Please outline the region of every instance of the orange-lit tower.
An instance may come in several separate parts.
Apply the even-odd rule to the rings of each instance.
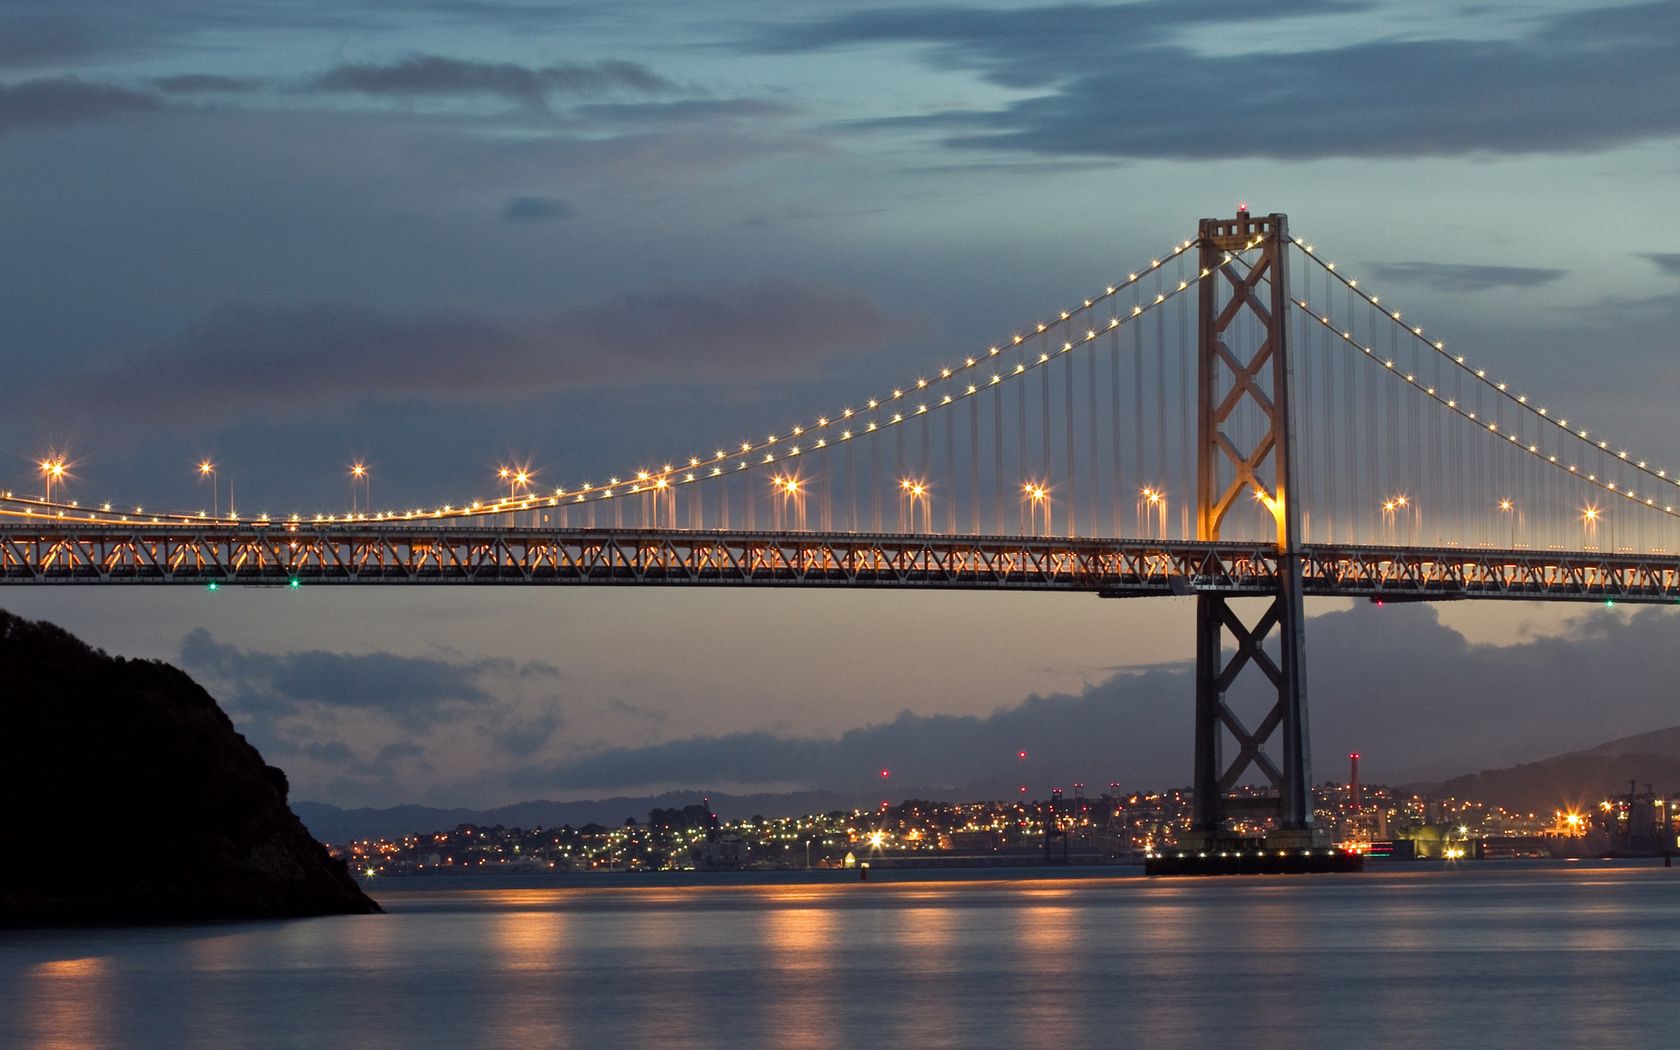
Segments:
[[[1236,609],[1237,592],[1212,585],[1197,587],[1196,719],[1193,824],[1185,845],[1210,851],[1233,839],[1227,822],[1235,818],[1270,818],[1267,846],[1292,850],[1328,844],[1314,824],[1305,696],[1300,510],[1296,494],[1287,261],[1290,242],[1285,215],[1252,216],[1244,204],[1233,219],[1204,219],[1199,224],[1200,270],[1210,276],[1199,283],[1196,539],[1216,542],[1232,508],[1254,500],[1270,510],[1278,559],[1277,584],[1258,617],[1247,621]],[[1225,701],[1238,678],[1262,678],[1261,686],[1276,699],[1258,722],[1246,723]],[[1275,793],[1275,798],[1228,799],[1226,794],[1256,772]],[[1254,251],[1249,265],[1238,264],[1234,255]],[[1237,752],[1226,761],[1225,744],[1229,737]]]

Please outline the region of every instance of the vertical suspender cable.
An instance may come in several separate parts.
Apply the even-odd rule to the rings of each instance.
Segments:
[[[1046,487],[1050,487],[1051,469],[1051,369],[1047,362],[1040,365],[1042,375],[1041,392],[1041,427],[1042,433],[1040,474]],[[1048,351],[1048,335],[1040,333],[1039,349],[1041,360]]]
[[[905,502],[902,486],[903,480],[907,477],[904,447],[904,423],[893,424],[895,447],[895,471],[892,483],[899,495],[900,518],[897,528],[901,533],[909,528],[904,512]]]
[[[1067,476],[1067,491],[1066,502],[1068,509],[1067,517],[1070,537],[1077,534],[1077,486],[1078,472],[1074,446],[1073,381],[1073,353],[1064,353],[1065,366],[1064,399]]]
[[[1131,369],[1134,407],[1133,424],[1133,454],[1135,470],[1133,480],[1133,487],[1136,491],[1127,496],[1140,494],[1145,482],[1144,399],[1144,374],[1143,323],[1135,321],[1136,316],[1134,312],[1132,365]],[[1138,308],[1139,290],[1134,282],[1134,310]]]
[[[1157,422],[1156,467],[1156,485],[1164,488],[1166,483],[1167,429],[1166,414],[1167,399],[1165,389],[1166,366],[1165,351],[1166,340],[1164,328],[1165,311],[1157,310],[1155,314],[1156,328],[1156,380],[1154,405]],[[1157,303],[1162,292],[1162,274],[1158,266],[1155,270]]]
[[[1334,383],[1337,363],[1341,355],[1335,352],[1330,344],[1328,331],[1318,324],[1323,369],[1323,403],[1326,413],[1325,438],[1327,495],[1326,542],[1335,542],[1335,522],[1343,508],[1339,502],[1340,492],[1337,474],[1338,452],[1338,443],[1335,439],[1335,412],[1338,406],[1334,396]],[[1302,269],[1307,276],[1308,302],[1315,302],[1310,295],[1312,268],[1304,265]],[[1329,277],[1326,273],[1326,302],[1328,301]],[[1313,319],[1309,316],[1305,322],[1311,326]]]
[[[1350,515],[1349,523],[1352,542],[1358,543],[1365,532],[1365,507],[1367,492],[1366,479],[1361,476],[1359,450],[1358,406],[1357,389],[1359,372],[1362,367],[1351,347],[1337,341],[1328,326],[1324,324],[1326,346],[1347,360],[1343,370],[1343,396],[1341,404],[1345,413],[1344,424],[1345,457],[1347,472]],[[1327,273],[1324,316],[1328,316],[1331,311],[1333,286]]]
[[[979,444],[979,395],[969,395],[970,418],[969,423],[970,449],[969,496],[971,516],[971,532],[978,534],[982,532],[981,524]]]
[[[1120,334],[1118,327],[1111,326],[1110,345],[1110,375],[1111,383],[1110,428],[1112,452],[1112,461],[1109,467],[1112,472],[1112,500],[1111,535],[1115,537],[1123,536],[1121,514],[1121,500],[1124,489],[1121,465],[1122,461],[1121,416]]]
[[[849,531],[856,533],[858,529],[858,515],[854,444],[852,440],[847,440],[845,449],[846,463],[846,478],[848,498]]]
[[[1380,473],[1378,448],[1380,396],[1382,392],[1377,384],[1376,363],[1368,354],[1365,371],[1365,395],[1362,406],[1366,419],[1366,473],[1371,483],[1377,487],[1377,503],[1388,500],[1391,495]],[[1354,292],[1350,289],[1346,289],[1348,331],[1358,336],[1353,318],[1354,310]],[[1384,518],[1381,542],[1389,542],[1393,539],[1388,526],[1397,519],[1397,514]]]
[[[1017,382],[1018,437],[1019,441],[1017,448],[1018,475],[1023,479],[1029,474],[1031,458],[1027,441],[1027,379],[1023,376]],[[1022,527],[1021,532],[1028,531]]]
[[[876,432],[866,432],[865,440],[869,442],[870,456],[868,486],[872,499],[872,508],[871,531],[879,534],[882,530],[882,484],[879,475],[879,439]]]
[[[917,467],[918,477],[924,482],[931,482],[933,471],[932,472],[930,453],[931,421],[928,413],[921,413],[920,446],[920,461]]]
[[[1182,432],[1177,439],[1180,471],[1179,482],[1183,487],[1183,496],[1180,500],[1180,538],[1187,539],[1193,535],[1190,523],[1191,508],[1195,497],[1195,486],[1191,478],[1191,464],[1192,446],[1195,442],[1197,409],[1189,378],[1191,349],[1188,316],[1189,294],[1177,295],[1178,329],[1177,347],[1178,353],[1180,424]],[[1180,253],[1176,262],[1178,281],[1183,283],[1185,255]]]
[[[1005,515],[1004,460],[1004,391],[1002,385],[995,385],[990,389],[994,407],[993,445],[993,485],[993,513],[992,532],[1001,534],[1006,531]]]
[[[1099,427],[1097,381],[1098,372],[1097,365],[1098,350],[1096,345],[1088,344],[1085,348],[1087,359],[1087,420],[1089,453],[1088,462],[1088,477],[1089,483],[1087,527],[1090,535],[1101,535],[1100,517],[1101,492],[1098,462]]]
[[[957,481],[958,474],[955,458],[955,442],[954,431],[956,424],[955,411],[945,412],[945,463],[942,477],[945,479],[945,501],[947,508],[946,521],[948,534],[956,533],[957,496],[958,492]]]
[[[1317,447],[1314,441],[1314,417],[1310,397],[1313,375],[1312,356],[1305,351],[1304,339],[1300,339],[1304,323],[1299,310],[1286,301],[1285,329],[1289,332],[1290,349],[1299,368],[1299,383],[1289,399],[1291,410],[1302,423],[1301,445],[1296,464],[1299,473],[1290,479],[1294,491],[1287,494],[1301,510],[1302,542],[1315,542],[1311,510],[1322,497],[1317,490],[1315,480],[1311,492],[1305,483],[1306,479],[1315,479],[1318,464]],[[1273,455],[1281,455],[1281,448]]]

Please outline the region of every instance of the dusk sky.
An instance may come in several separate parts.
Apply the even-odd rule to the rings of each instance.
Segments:
[[[351,461],[370,463],[375,504],[426,505],[492,491],[499,463],[528,462],[544,479],[578,480],[760,433],[995,341],[1193,235],[1197,218],[1269,211],[1453,344],[1650,460],[1680,464],[1672,407],[1680,396],[1680,23],[1671,4],[1145,1],[1105,5],[679,3],[546,4],[491,0],[268,0],[244,3],[7,0],[0,7],[0,286],[0,488],[34,492],[41,453],[64,448],[75,463],[70,497],[196,510],[210,500],[193,464],[210,456],[250,513],[342,509]],[[301,798],[347,805],[498,803],[663,789],[866,788],[884,765],[906,786],[1012,779],[1015,749],[1031,749],[1030,781],[1161,786],[1190,780],[1192,602],[1043,595],[478,588],[242,590],[8,587],[0,607],[57,622],[113,653],[176,661],[208,686]],[[1449,774],[1534,758],[1680,722],[1667,687],[1676,621],[1669,611],[1478,603],[1405,608],[1310,604],[1308,684],[1317,779],[1341,778],[1346,751],[1362,750],[1370,779]]]

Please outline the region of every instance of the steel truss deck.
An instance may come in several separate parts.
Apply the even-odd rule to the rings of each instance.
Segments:
[[[0,584],[452,584],[701,585],[895,587],[1092,592],[1111,597],[1205,594],[1276,594],[1279,553],[1269,543],[743,531],[315,526],[191,527],[0,524]],[[1301,548],[1304,594],[1395,600],[1495,599],[1652,602],[1680,601],[1680,555],[1307,544]]]

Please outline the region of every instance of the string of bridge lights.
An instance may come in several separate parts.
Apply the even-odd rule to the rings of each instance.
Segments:
[[[557,487],[551,495],[532,494],[472,500],[459,506],[447,504],[436,510],[383,511],[371,514],[315,515],[310,519],[295,513],[281,520],[264,513],[254,518],[174,512],[147,513],[138,505],[131,514],[113,511],[110,503],[101,504],[97,513],[72,501],[67,503],[0,492],[0,515],[40,520],[70,520],[110,524],[219,525],[321,524],[350,523],[394,524],[478,517],[548,507],[598,502],[621,496],[666,492],[674,488],[724,478],[867,436],[950,406],[1034,372],[1056,358],[1092,344],[1181,295],[1214,273],[1204,269],[1122,314],[1116,314],[1073,339],[1064,339],[1057,351],[1042,350],[1034,357],[1027,357],[1027,342],[1073,324],[1080,316],[1132,289],[1198,245],[1187,239],[1073,308],[1061,311],[979,354],[965,357],[960,364],[938,368],[935,376],[894,388],[890,396],[867,398],[862,409],[847,407],[831,415],[818,416],[813,424],[792,426],[785,436],[770,434],[761,442],[742,441],[734,451],[719,448],[712,457],[689,456],[686,467],[668,464],[658,471],[638,470],[627,480],[613,476],[605,486],[586,482],[574,488]],[[911,391],[926,392],[959,378],[1014,350],[1023,354],[1011,369],[994,371],[988,381],[970,383],[958,390],[918,404],[914,411],[887,411]],[[535,474],[503,467],[498,475],[505,481],[527,485]],[[1257,236],[1235,252],[1226,252],[1222,262],[1230,262],[1262,241]],[[860,417],[869,417],[860,431],[843,425]],[[51,462],[62,479],[66,464],[60,458]],[[793,442],[814,431],[818,434],[804,446]],[[831,441],[824,434],[839,429],[840,437]],[[779,456],[772,447],[786,442]],[[787,479],[776,478],[779,488]]]
[[[1362,344],[1353,336],[1351,330],[1342,328],[1329,314],[1315,311],[1306,299],[1291,299],[1292,303],[1307,313],[1310,318],[1345,344],[1359,351],[1412,388],[1478,428],[1497,438],[1504,437],[1510,446],[1552,466],[1568,476],[1615,496],[1621,496],[1651,510],[1673,517],[1680,517],[1673,504],[1658,504],[1654,498],[1647,497],[1642,502],[1635,491],[1600,479],[1593,473],[1580,471],[1578,464],[1564,465],[1555,454],[1547,454],[1538,443],[1524,444],[1516,434],[1496,421],[1487,421],[1435,387],[1420,384],[1415,375],[1397,368],[1395,362],[1378,354],[1373,347]],[[1465,371],[1478,375],[1462,363],[1462,357],[1454,361]],[[1565,433],[1578,440],[1584,440],[1565,428]],[[1417,335],[1422,329],[1407,329]],[[1373,298],[1372,303],[1381,309]],[[1438,348],[1440,344],[1429,344]]]
[[[742,441],[732,449],[716,448],[711,456],[689,455],[685,465],[666,464],[659,470],[639,469],[625,478],[613,477],[603,486],[586,481],[570,490],[560,485],[551,494],[474,501],[459,509],[447,506],[440,512],[403,514],[401,520],[477,516],[549,506],[571,505],[608,500],[620,495],[638,495],[721,479],[873,434],[954,404],[1029,373],[1059,356],[1089,344],[1183,293],[1207,274],[1202,273],[1145,303],[1134,304],[1128,315],[1110,317],[1103,326],[1090,328],[1078,339],[1065,340],[1056,352],[1042,351],[1034,359],[1025,358],[1027,342],[1071,325],[1084,314],[1132,289],[1196,246],[1196,241],[1187,239],[1073,308],[1059,311],[1050,320],[1038,322],[958,364],[939,367],[933,374],[893,388],[891,394],[863,399],[864,408],[847,407],[789,427],[784,434],[770,434],[762,441]],[[994,372],[988,382],[970,383],[956,392],[918,403],[914,411],[890,411],[914,391],[924,394],[986,367],[988,362],[1018,349],[1024,356],[1011,370]],[[868,416],[860,431],[847,426],[846,422]],[[837,439],[826,437],[837,429],[840,435]]]
[[[1644,459],[1630,458],[1629,450],[1610,451],[1612,443],[1602,439],[1593,442],[1589,428],[1571,428],[1567,417],[1552,413],[1548,407],[1534,407],[1527,396],[1514,393],[1507,382],[1490,378],[1485,370],[1468,365],[1464,356],[1449,352],[1443,341],[1429,339],[1421,326],[1407,325],[1402,319],[1402,312],[1382,305],[1379,298],[1359,286],[1360,282],[1338,270],[1335,263],[1324,260],[1315,253],[1313,246],[1296,236],[1293,240],[1307,258],[1380,313],[1393,325],[1486,388],[1542,423],[1550,424],[1572,439],[1592,446],[1658,482],[1680,486],[1680,476],[1671,476],[1667,468],[1651,468]],[[1323,318],[1319,318],[1321,324],[1334,329],[1347,342],[1359,347],[1349,332],[1344,332]],[[1611,483],[1607,490],[1633,499],[1637,497]],[[1548,458],[1531,448],[1531,452],[1560,467],[1555,456]],[[1521,446],[1513,434],[1508,433],[1511,443]],[[1648,499],[1645,506],[1657,507],[1655,500]],[[1375,356],[1373,349],[1360,346],[1368,354]],[[1568,467],[1569,472],[1579,475],[1576,467]],[[1465,417],[1481,423],[1473,414]]]

